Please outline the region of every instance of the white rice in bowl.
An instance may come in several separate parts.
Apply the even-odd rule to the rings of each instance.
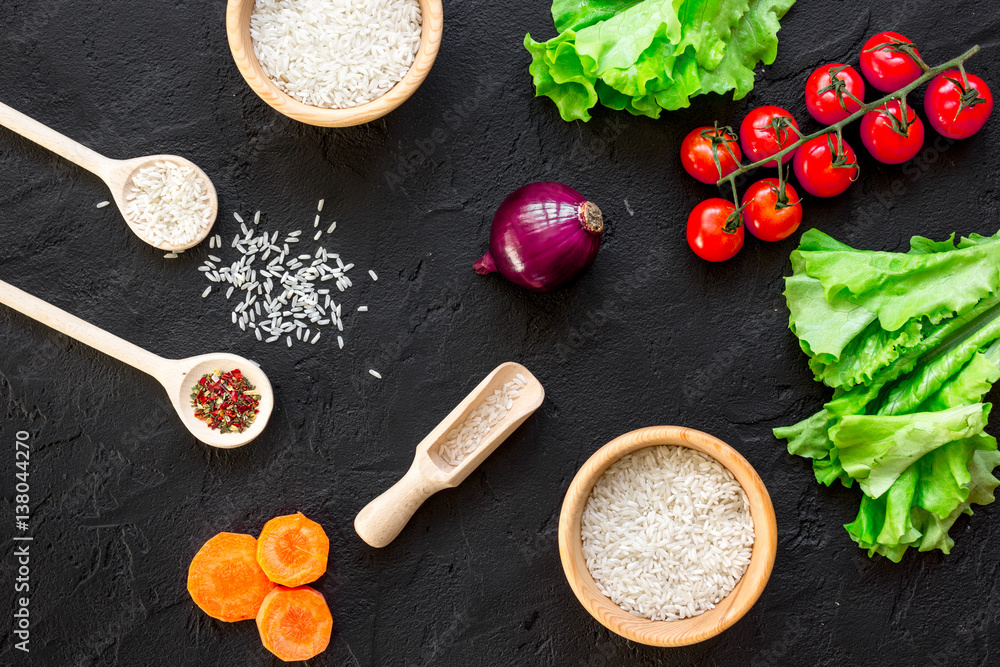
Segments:
[[[664,445],[646,448],[626,456],[609,467],[594,486],[582,514],[583,554],[590,572],[601,592],[629,613],[652,620],[679,620],[696,616],[713,608],[733,590],[749,566],[754,540],[754,529],[746,493],[730,471],[714,458],[684,446]]]
[[[256,0],[251,16],[250,32],[256,56],[266,74],[281,90],[302,103],[319,108],[344,109],[370,102],[382,96],[404,77],[413,62],[420,43],[421,27],[421,11],[417,0]]]

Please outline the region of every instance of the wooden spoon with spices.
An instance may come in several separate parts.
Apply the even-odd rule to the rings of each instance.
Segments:
[[[203,355],[177,360],[165,359],[103,330],[42,300],[0,280],[0,302],[76,340],[113,357],[156,378],[166,390],[170,401],[185,427],[201,442],[219,448],[234,448],[244,445],[256,438],[265,428],[274,407],[273,389],[265,374],[254,362],[236,355],[223,353]],[[225,373],[239,368],[242,375],[259,395],[258,413],[242,432],[232,431],[224,433],[213,428],[196,417],[191,397],[195,385],[205,376],[217,370]]]
[[[415,456],[410,468],[398,482],[362,509],[354,521],[356,531],[365,542],[374,547],[384,547],[396,537],[419,507],[432,495],[443,489],[456,487],[530,416],[544,401],[544,390],[540,382],[521,364],[506,361],[495,369],[429,434],[417,446]],[[461,430],[476,414],[484,403],[514,380],[521,385],[502,417],[491,426],[471,451],[460,457],[453,457],[447,448],[450,434],[457,428]]]
[[[210,179],[197,165],[182,157],[171,155],[155,155],[123,160],[108,158],[67,137],[26,115],[0,102],[0,124],[93,173],[101,178],[109,188],[114,200],[131,231],[144,241],[159,249],[173,252],[182,251],[195,246],[207,237],[212,228],[218,213],[217,193]],[[133,178],[143,168],[153,166],[159,163],[168,163],[181,167],[189,167],[193,169],[196,179],[204,182],[208,200],[207,214],[202,225],[193,230],[193,236],[184,243],[174,243],[152,237],[131,212],[129,195],[134,191]]]

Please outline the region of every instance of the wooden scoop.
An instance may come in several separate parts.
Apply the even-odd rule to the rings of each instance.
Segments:
[[[218,211],[217,193],[210,179],[197,165],[182,157],[170,155],[157,155],[121,160],[107,158],[20,112],[0,102],[0,124],[34,142],[69,160],[100,177],[109,186],[114,200],[130,229],[142,240],[159,249],[171,251],[182,251],[195,246],[207,237],[215,221]],[[205,182],[210,200],[211,212],[208,221],[191,241],[183,245],[176,245],[165,242],[153,242],[130,216],[127,198],[132,188],[132,178],[142,168],[160,161],[193,168],[197,176]]]
[[[384,547],[396,537],[419,507],[433,494],[443,489],[456,487],[543,403],[544,389],[537,379],[521,364],[508,362],[497,367],[429,434],[418,444],[412,465],[403,477],[391,488],[368,504],[357,516],[354,523],[356,531],[365,542],[374,547]],[[440,456],[440,450],[451,430],[462,424],[494,391],[516,378],[517,374],[522,375],[527,382],[504,417],[483,438],[479,445],[455,466],[449,464]]]
[[[250,442],[262,432],[273,410],[274,402],[273,390],[265,374],[250,360],[235,355],[222,353],[198,356],[180,360],[171,360],[160,357],[103,330],[52,305],[0,280],[0,302],[64,334],[113,357],[156,378],[166,390],[172,405],[183,423],[196,438],[209,445],[221,448],[234,448]],[[241,433],[234,432],[224,433],[214,430],[195,416],[190,397],[192,386],[206,374],[214,370],[230,371],[237,367],[260,394],[259,412],[253,423]]]

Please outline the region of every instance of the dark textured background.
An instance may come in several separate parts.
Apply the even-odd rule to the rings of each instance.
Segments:
[[[679,143],[689,129],[718,119],[736,126],[747,108],[764,103],[786,106],[810,129],[801,89],[814,67],[834,60],[856,64],[860,47],[877,30],[896,29],[916,40],[929,63],[942,62],[978,42],[984,49],[968,66],[997,87],[999,11],[990,2],[798,2],[783,22],[778,59],[740,103],[712,96],[657,121],[599,110],[590,124],[562,122],[550,101],[533,99],[522,35],[552,36],[547,3],[445,1],[445,38],[436,66],[416,96],[386,118],[355,129],[319,129],[295,123],[266,107],[241,80],[227,49],[222,0],[158,2],[63,0],[4,0],[0,6],[0,99],[114,158],[164,152],[189,156],[212,176],[221,197],[218,229],[228,241],[237,228],[230,212],[261,210],[270,229],[309,229],[317,199],[326,197],[325,220],[340,222],[328,244],[359,265],[357,284],[344,298],[345,310],[367,302],[372,312],[348,317],[345,350],[329,334],[316,346],[265,346],[232,326],[218,293],[202,301],[204,246],[172,262],[132,237],[114,209],[93,208],[109,195],[98,178],[0,129],[0,277],[166,357],[226,350],[258,360],[274,382],[278,406],[265,436],[239,451],[211,450],[184,431],[155,380],[0,307],[0,397],[3,451],[0,583],[2,610],[12,609],[13,433],[32,432],[32,638],[30,659],[11,649],[10,620],[0,622],[0,663],[41,665],[241,665],[277,663],[260,644],[254,623],[221,624],[196,609],[185,589],[186,566],[203,541],[220,530],[256,533],[269,517],[300,510],[323,524],[331,538],[330,570],[317,584],[331,603],[336,629],[329,649],[314,665],[998,664],[1000,509],[989,506],[956,523],[953,555],[909,554],[899,566],[863,555],[841,527],[857,510],[857,492],[818,487],[806,462],[788,457],[769,430],[812,414],[824,399],[787,328],[781,283],[795,240],[766,245],[749,238],[741,255],[722,266],[699,262],[685,246],[686,212],[714,190],[688,180],[677,161]],[[771,583],[754,609],[724,635],[688,649],[667,650],[634,645],[604,630],[575,600],[560,569],[555,536],[561,499],[576,470],[599,446],[625,431],[652,424],[681,424],[713,433],[741,450],[768,484],[778,516],[779,551]],[[861,248],[903,249],[909,236],[996,231],[999,120],[971,140],[929,149],[909,167],[884,167],[861,155],[862,180],[834,201],[806,200],[807,222]],[[352,530],[355,513],[406,471],[415,445],[497,362],[524,362],[546,386],[547,399],[537,414],[459,487],[431,498],[389,548],[372,550]],[[510,190],[538,178],[568,182],[603,207],[610,226],[605,247],[590,273],[567,290],[540,297],[472,273],[496,205]],[[362,277],[368,266],[381,274],[376,284]],[[845,136],[860,149],[856,128]]]

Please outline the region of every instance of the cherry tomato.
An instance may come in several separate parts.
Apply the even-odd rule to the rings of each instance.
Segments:
[[[691,131],[682,142],[681,151],[681,161],[688,174],[702,183],[713,183],[737,169],[741,153],[736,136],[727,128],[699,127]],[[713,147],[718,157],[720,167],[716,166],[713,154]],[[732,154],[726,150],[727,145]]]
[[[807,80],[805,92],[806,106],[813,118],[825,125],[837,123],[860,109],[861,105],[854,98],[863,102],[865,93],[864,80],[858,72],[849,66],[839,63],[822,66],[813,72]]]
[[[745,117],[740,126],[740,138],[744,153],[751,161],[756,162],[773,155],[789,145],[797,141],[799,137],[797,133],[798,124],[788,111],[776,106],[764,106],[753,110]],[[782,127],[777,135],[772,124],[776,118],[786,118],[782,122],[796,128]],[[796,151],[792,151],[781,159],[782,164],[787,163],[793,156]],[[771,160],[763,166],[770,167],[777,166],[777,160]]]
[[[910,55],[898,50],[899,45],[908,45],[919,58],[919,53],[913,45],[912,41],[898,33],[889,31],[876,34],[865,43],[862,50],[860,61],[861,70],[868,82],[877,89],[884,92],[893,92],[902,88],[917,79],[922,73],[922,69]]]
[[[712,262],[726,261],[736,255],[743,246],[744,238],[744,231],[741,224],[734,232],[728,233],[723,229],[736,212],[736,208],[732,202],[719,198],[711,198],[702,202],[692,210],[688,218],[686,230],[687,240],[691,248],[699,257]]]
[[[993,97],[988,86],[978,75],[967,74],[968,87],[963,83],[961,72],[956,69],[946,71],[933,79],[925,92],[924,106],[930,125],[939,133],[947,138],[958,139],[968,138],[980,130],[990,116],[993,109]]]
[[[778,178],[765,178],[748,187],[742,199],[744,226],[756,237],[765,241],[780,241],[791,235],[800,225],[803,213],[800,199],[795,190],[789,183],[785,183],[785,200],[782,206],[778,206],[779,182]]]
[[[868,113],[861,119],[860,130],[862,141],[872,156],[880,162],[887,164],[900,164],[913,158],[922,148],[925,136],[924,125],[911,107],[907,105],[907,129],[902,127],[902,112],[899,100],[891,101]]]
[[[834,166],[834,156],[837,140],[833,133],[816,138],[802,145],[796,153],[793,165],[794,172],[801,186],[812,195],[819,197],[830,197],[838,195],[845,191],[856,178],[859,172],[854,151],[846,142],[842,142],[842,154],[839,161],[842,166]]]

